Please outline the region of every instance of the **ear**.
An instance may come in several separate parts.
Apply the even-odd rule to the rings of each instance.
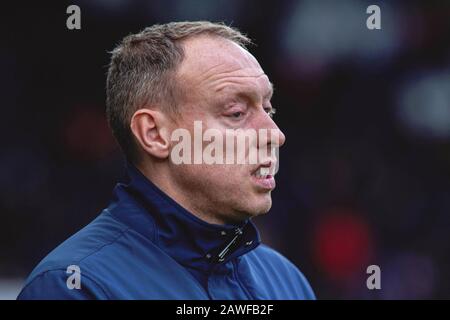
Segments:
[[[130,126],[132,132],[141,148],[148,154],[156,158],[163,159],[167,158],[169,155],[170,139],[168,125],[168,117],[160,111],[143,108],[136,111],[133,115]]]

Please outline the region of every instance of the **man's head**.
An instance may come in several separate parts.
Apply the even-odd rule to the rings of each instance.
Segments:
[[[231,147],[226,145],[227,138],[237,139],[242,133],[238,129],[260,131],[264,129],[276,134],[257,135],[249,138],[245,145],[244,157],[248,158],[251,150],[272,149],[284,144],[284,137],[271,118],[272,108],[270,101],[272,94],[272,85],[256,60],[244,47],[251,41],[236,30],[221,24],[206,22],[179,22],[149,27],[138,34],[127,36],[113,52],[107,80],[107,117],[114,134],[128,159],[159,187],[180,204],[204,220],[213,223],[236,222],[268,211],[271,206],[271,191],[274,186],[273,174],[266,177],[258,177],[262,167],[274,167],[276,159],[269,156],[259,158],[257,163],[210,164],[206,163],[175,164],[172,152],[179,141],[174,141],[171,133],[180,128],[186,129],[194,140],[195,133],[194,122],[201,121],[203,133],[213,128],[224,138],[223,158],[231,149],[239,154],[236,144]],[[208,142],[203,139],[202,150],[207,148]],[[193,140],[188,151],[195,152]]]

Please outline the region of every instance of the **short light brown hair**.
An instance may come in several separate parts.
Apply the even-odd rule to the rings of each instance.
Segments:
[[[177,69],[184,57],[183,47],[180,41],[191,37],[204,34],[221,37],[235,42],[244,48],[251,43],[250,39],[237,30],[222,23],[214,23],[206,21],[197,21],[193,22],[176,22],[148,27],[136,34],[126,36],[117,47],[113,50],[107,76],[106,95],[106,114],[109,125],[115,137],[128,160],[135,162],[138,156],[136,145],[130,129],[130,122],[135,111],[148,105],[157,105],[170,112],[176,111],[177,105],[177,86],[175,74]]]

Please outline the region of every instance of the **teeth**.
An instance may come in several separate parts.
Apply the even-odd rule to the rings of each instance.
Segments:
[[[266,167],[262,167],[258,169],[255,174],[257,178],[267,178],[267,176],[268,176],[270,172],[270,168]]]

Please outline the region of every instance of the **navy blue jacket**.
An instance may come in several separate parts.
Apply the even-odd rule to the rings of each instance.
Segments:
[[[212,225],[198,219],[165,194],[152,183],[135,167],[128,165],[130,181],[127,185],[119,184],[114,188],[114,198],[108,207],[93,221],[60,245],[39,263],[27,279],[18,299],[314,299],[314,293],[302,273],[287,259],[272,249],[260,243],[258,231],[250,220],[238,225]],[[68,266],[76,266],[79,270],[78,276],[80,287],[74,287],[73,270]]]

